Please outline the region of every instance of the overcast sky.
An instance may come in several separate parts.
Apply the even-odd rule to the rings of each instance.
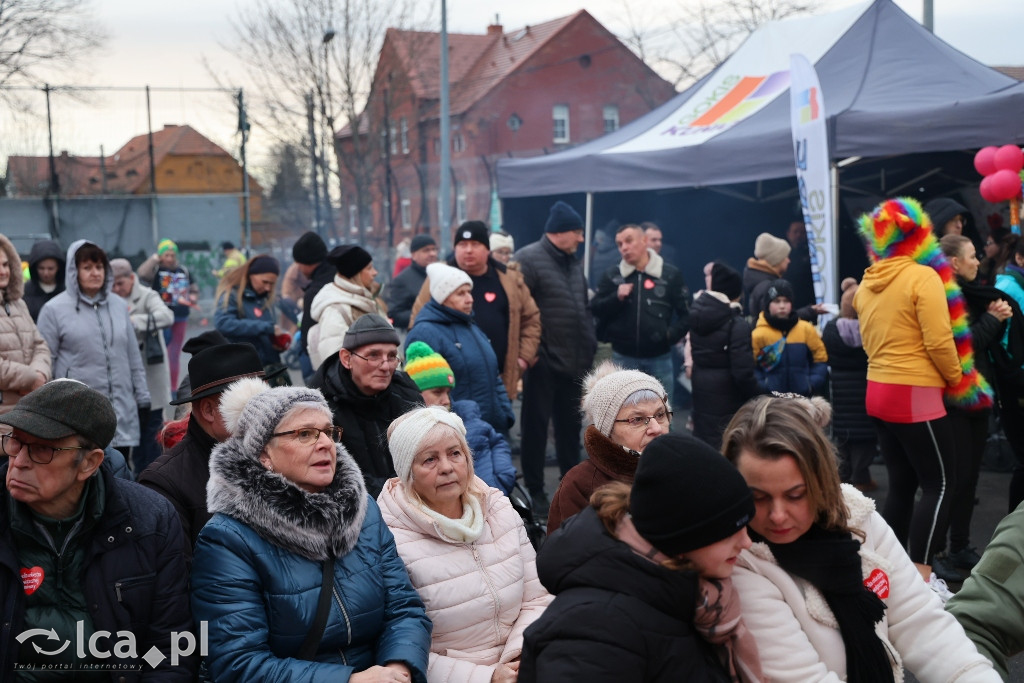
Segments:
[[[86,74],[65,75],[64,84],[101,86],[206,87],[214,86],[201,61],[204,56],[215,65],[222,64],[230,71],[230,63],[219,45],[232,41],[231,18],[244,0],[177,0],[170,2],[127,0],[95,0],[95,17],[110,36],[102,54],[92,61]],[[1024,65],[1024,0],[935,0],[935,34],[975,59],[990,65]],[[83,155],[97,155],[101,144],[107,153],[147,128],[145,98],[141,93],[94,94],[91,98],[99,115],[89,115],[87,105],[54,101],[55,147]],[[613,32],[623,33],[626,23],[623,0],[518,0],[514,2],[491,0],[448,0],[449,31],[481,34],[497,15],[506,31],[573,13],[584,7]],[[159,129],[165,123],[190,123],[202,132],[219,130],[230,136],[235,122],[222,94],[153,92],[153,129]],[[7,154],[45,154],[45,126],[31,125],[11,130],[0,145],[0,163]],[[640,20],[654,19],[659,11],[668,14],[680,0],[633,0],[631,6]],[[920,20],[922,0],[897,0],[897,4],[914,18]],[[825,9],[849,6],[852,0],[824,0]]]

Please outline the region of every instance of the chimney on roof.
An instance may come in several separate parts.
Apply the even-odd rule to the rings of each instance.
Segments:
[[[495,14],[495,19],[493,24],[487,26],[487,35],[501,35],[503,32],[503,28],[500,22],[499,14]]]

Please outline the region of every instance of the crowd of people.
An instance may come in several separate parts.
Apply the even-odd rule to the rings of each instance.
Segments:
[[[582,217],[565,201],[552,205],[541,238],[516,250],[512,237],[472,220],[458,226],[447,263],[429,234],[411,239],[406,266],[384,288],[370,253],[356,244],[329,248],[314,232],[295,240],[290,266],[267,254],[244,255],[225,242],[212,329],[185,339],[199,291],[170,239],[136,268],[89,240],[34,245],[25,282],[14,245],[0,235],[0,392],[0,441],[6,485],[0,504],[0,677],[29,681],[62,680],[55,668],[73,668],[77,681],[109,680],[113,633],[159,655],[117,673],[122,680],[429,682],[902,680],[904,668],[923,681],[997,681],[1006,675],[1006,659],[1024,647],[1024,619],[989,617],[1012,607],[1024,616],[1024,595],[1013,592],[1024,540],[1006,521],[982,558],[969,535],[980,463],[994,409],[1019,460],[1009,495],[1012,511],[1024,496],[1024,433],[1018,419],[1024,392],[1024,248],[1014,234],[992,232],[983,262],[964,230],[963,206],[943,199],[927,211],[912,199],[891,199],[861,218],[859,226],[871,263],[860,280],[843,281],[837,317],[816,325],[833,308],[813,299],[797,224],[783,237],[761,234],[742,273],[721,260],[706,264],[704,286],[692,296],[657,225],[626,223],[614,233],[618,255],[589,286],[577,251],[584,234]],[[881,514],[875,511],[870,464],[882,455],[890,487]],[[90,647],[47,651],[32,636],[50,631],[84,638]],[[672,418],[681,379],[692,392],[691,424]],[[553,492],[544,488],[549,428],[561,482]],[[183,632],[203,633],[203,647],[179,651]],[[548,523],[542,543],[523,524],[537,517]],[[285,351],[296,353],[301,380],[284,363]],[[944,580],[963,581],[962,593],[951,600]],[[521,439],[512,443],[518,401]],[[522,466],[524,506],[513,452]]]

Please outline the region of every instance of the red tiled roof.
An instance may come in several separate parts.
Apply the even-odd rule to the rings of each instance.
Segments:
[[[992,68],[1019,81],[1024,81],[1024,66],[993,66]]]

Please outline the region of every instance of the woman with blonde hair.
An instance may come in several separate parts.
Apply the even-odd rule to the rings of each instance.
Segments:
[[[538,581],[534,551],[520,517],[502,491],[489,487],[475,475],[462,419],[440,406],[417,408],[397,418],[388,429],[388,439],[397,476],[386,483],[378,499],[383,518],[395,536],[398,551],[408,570],[413,586],[419,591],[434,629],[427,672],[428,681],[440,683],[512,683],[516,682],[524,630],[539,617],[552,598]]]
[[[844,681],[870,683],[902,680],[904,665],[923,683],[955,681],[996,681],[1000,679],[919,574],[898,539],[874,508],[874,502],[849,485],[840,484],[836,453],[823,428],[832,414],[824,399],[766,396],[751,400],[738,411],[723,434],[723,453],[737,468],[753,494],[755,513],[749,525],[753,545],[741,554],[733,580],[740,596],[744,620],[757,642],[765,676],[774,681]]]

